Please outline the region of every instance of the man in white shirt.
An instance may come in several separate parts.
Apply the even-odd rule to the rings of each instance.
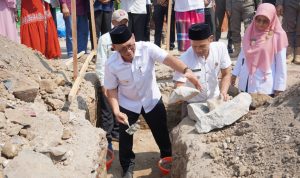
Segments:
[[[123,177],[132,177],[134,166],[134,160],[135,156],[132,150],[133,140],[133,136],[126,133],[125,131],[128,127],[126,123],[128,121],[130,125],[131,125],[137,121],[140,114],[142,114],[150,128],[157,144],[160,150],[160,158],[171,156],[171,145],[166,122],[166,112],[156,80],[154,67],[156,61],[167,65],[177,71],[184,73],[184,75],[190,82],[194,84],[197,89],[201,88],[196,76],[188,69],[186,65],[176,58],[168,54],[153,43],[147,42],[135,42],[135,38],[125,25],[120,25],[111,30],[110,35],[113,43],[113,47],[117,52],[112,55],[106,63],[105,72],[104,86],[107,90],[108,98],[113,110],[114,115],[119,123],[119,158],[123,171]]]
[[[121,9],[125,10],[128,14],[129,18],[129,22],[128,26],[130,30],[135,36],[136,41],[147,41],[146,33],[145,30],[147,26],[147,19],[146,0],[121,0]]]
[[[221,95],[225,99],[223,100],[228,100],[228,96],[227,92],[230,85],[231,75],[231,62],[226,46],[221,42],[213,42],[213,37],[210,29],[207,24],[193,24],[189,29],[189,37],[191,41],[191,46],[180,58],[194,73],[197,77],[201,85],[202,89],[200,94],[189,100],[188,103],[195,102],[206,102],[207,99],[210,99]],[[173,78],[174,81],[176,81],[176,86],[184,85],[193,87],[183,74],[175,72]],[[221,75],[220,88],[219,85],[219,81],[218,76],[221,71]],[[184,107],[182,113],[185,109]]]
[[[118,124],[115,119],[110,106],[107,99],[107,93],[105,88],[103,87],[104,83],[104,73],[105,63],[114,51],[112,49],[112,43],[109,32],[108,32],[100,36],[98,43],[97,55],[96,68],[96,73],[100,82],[100,89],[97,90],[97,118],[96,127],[102,127],[106,132],[106,137],[108,141],[108,148],[113,150],[111,141],[113,140],[118,141],[119,135],[118,128],[119,130]],[[113,26],[124,25],[128,25],[128,16],[127,12],[121,9],[113,11],[112,18],[112,22]]]

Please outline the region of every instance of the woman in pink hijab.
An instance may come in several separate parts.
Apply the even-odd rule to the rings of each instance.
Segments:
[[[240,53],[235,67],[232,73],[232,85],[236,83],[236,78],[238,78],[238,89],[244,92],[266,94],[273,96],[277,96],[278,94],[286,89],[287,70],[286,61],[286,50],[288,43],[286,32],[284,31],[276,14],[276,10],[273,4],[263,3],[258,8],[255,16],[250,26],[246,29],[242,44],[242,49]]]
[[[19,39],[16,25],[17,17],[16,0],[0,0],[0,35],[4,36],[13,41],[18,42],[19,42]]]

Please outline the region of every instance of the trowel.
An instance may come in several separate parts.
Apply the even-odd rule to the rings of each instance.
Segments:
[[[133,135],[140,127],[138,123],[138,121],[135,123],[131,125],[129,124],[128,120],[125,120],[125,122],[128,126],[129,127],[126,131],[129,135]]]

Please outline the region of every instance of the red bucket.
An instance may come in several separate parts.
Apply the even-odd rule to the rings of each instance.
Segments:
[[[163,176],[164,174],[164,176],[169,174],[171,168],[170,166],[173,160],[172,161],[172,157],[165,157],[161,159],[158,161],[158,166],[162,174]]]
[[[107,148],[106,162],[106,170],[108,171],[109,170],[114,159],[114,152],[112,150],[108,149]]]

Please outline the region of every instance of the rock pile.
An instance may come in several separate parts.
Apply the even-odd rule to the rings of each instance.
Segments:
[[[107,142],[106,141],[105,133],[102,129],[96,128],[92,125],[95,121],[95,91],[94,86],[97,80],[95,74],[87,72],[75,101],[71,102],[67,101],[67,97],[72,85],[72,70],[66,66],[60,61],[47,61],[40,53],[33,51],[22,45],[16,44],[0,36],[0,134],[0,150],[1,154],[0,159],[0,177],[4,175],[6,178],[23,177],[101,177],[105,177],[106,172],[105,167]]]
[[[172,177],[187,177],[260,177],[296,177],[300,175],[300,121],[299,116],[300,111],[299,107],[300,99],[300,84],[296,84],[280,96],[274,99],[269,106],[262,107],[250,112],[236,123],[229,127],[205,134],[198,134],[195,130],[195,122],[188,118],[186,118],[174,129],[172,133],[173,152]]]

